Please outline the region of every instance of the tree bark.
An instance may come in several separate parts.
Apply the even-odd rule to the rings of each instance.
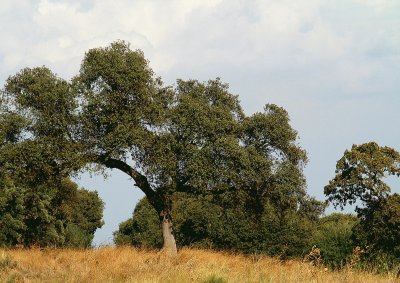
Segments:
[[[117,169],[125,173],[129,176],[135,181],[135,185],[143,191],[150,202],[151,203],[157,198],[156,193],[151,187],[146,177],[141,174],[136,170],[132,167],[123,161],[117,159],[109,158],[105,158],[101,155],[97,162],[104,165],[108,168]],[[158,208],[155,207],[157,211]]]
[[[167,214],[163,212],[160,214],[161,218],[162,231],[163,239],[163,252],[164,252],[168,255],[173,256],[177,254],[177,248],[175,239],[172,230],[172,223],[171,219],[168,214]]]
[[[141,174],[131,166],[127,164],[123,161],[111,158],[105,158],[102,156],[96,161],[99,163],[104,165],[108,168],[116,168],[130,176],[135,182],[135,185],[143,191],[151,205],[159,212],[160,220],[162,228],[163,240],[163,251],[167,254],[172,256],[177,254],[177,248],[175,239],[172,230],[172,222],[170,214],[168,209],[165,209],[165,202],[156,191],[152,189],[146,177]]]

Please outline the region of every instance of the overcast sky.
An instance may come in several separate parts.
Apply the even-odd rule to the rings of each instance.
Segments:
[[[143,50],[153,69],[168,84],[173,84],[177,78],[206,80],[219,77],[230,85],[231,93],[238,94],[247,115],[262,110],[264,103],[276,103],[289,111],[292,125],[299,133],[299,144],[306,149],[310,160],[305,170],[310,194],[323,201],[323,188],[334,174],[335,163],[351,145],[374,141],[400,150],[400,133],[398,124],[400,117],[400,0],[298,0],[294,1],[276,0],[157,0],[138,1],[132,0],[40,0],[2,0],[0,7],[0,84],[4,85],[5,80],[22,68],[46,65],[62,78],[69,79],[78,72],[81,60],[88,49],[108,45],[119,38],[130,42],[132,47]],[[104,244],[112,242],[112,231],[116,230],[120,222],[130,217],[137,200],[143,196],[128,178],[114,170],[106,182],[100,175],[93,178],[85,175],[77,182],[82,186],[98,190],[106,205],[104,228],[96,234],[95,244]]]

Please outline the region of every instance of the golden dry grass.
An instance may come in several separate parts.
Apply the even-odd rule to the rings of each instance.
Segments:
[[[339,272],[330,272],[299,261],[288,261],[283,263],[276,259],[267,257],[255,257],[192,249],[181,249],[176,257],[170,258],[161,253],[139,250],[127,247],[104,247],[97,249],[82,250],[64,249],[34,249],[26,250],[22,249],[0,250],[0,282],[167,282],[288,282],[400,282],[392,275],[375,275],[348,270]]]

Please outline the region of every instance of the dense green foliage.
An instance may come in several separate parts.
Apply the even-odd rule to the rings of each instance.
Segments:
[[[134,213],[135,217],[133,217],[119,224],[119,231],[114,232],[114,242],[118,245],[132,245],[137,247],[148,248],[158,248],[162,247],[162,241],[163,241],[161,232],[159,218],[154,208],[150,205],[148,201],[144,198],[138,202],[135,208]]]
[[[175,195],[172,212],[178,244],[182,246],[195,246],[234,250],[246,252],[262,252],[273,255],[282,254],[282,247],[287,246],[286,255],[304,255],[305,251],[314,245],[320,249],[324,264],[334,269],[353,264],[360,254],[362,262],[360,266],[377,270],[386,270],[395,268],[399,264],[400,224],[400,198],[398,194],[389,195],[390,189],[381,179],[388,174],[397,175],[398,157],[397,152],[387,147],[382,148],[373,143],[353,147],[352,151],[346,151],[345,156],[338,163],[337,175],[326,188],[327,194],[331,194],[331,199],[337,205],[345,205],[348,200],[352,203],[361,199],[363,206],[357,208],[358,217],[352,215],[334,214],[322,218],[318,218],[324,207],[311,199],[303,198],[303,204],[296,209],[286,210],[282,202],[271,202],[267,197],[262,209],[258,206],[250,205],[255,202],[250,195],[240,189],[235,190],[235,194],[241,194],[241,202],[237,201],[237,197],[225,191],[225,199],[219,195],[199,198],[193,198],[188,195]],[[132,244],[136,246],[156,247],[161,242],[161,235],[154,233],[159,225],[155,212],[144,198],[136,208],[132,218],[122,224],[119,231],[115,232],[116,244]],[[147,242],[137,238],[146,234],[147,240],[151,234],[153,241]],[[128,241],[120,241],[121,238],[136,239],[135,243]],[[362,247],[357,254],[352,254],[356,247]],[[286,195],[286,204],[291,202],[290,195]],[[131,225],[140,222],[141,226]]]
[[[58,187],[52,186],[43,186],[30,187],[14,186],[10,181],[2,180],[0,183],[0,246],[53,246],[86,247],[90,246],[95,230],[103,225],[102,218],[103,204],[96,193],[77,188],[76,184],[68,180],[64,180]]]
[[[348,264],[352,254],[352,252],[356,245],[353,239],[353,228],[360,222],[355,216],[348,214],[344,214],[334,213],[334,214],[321,218],[318,225],[312,240],[313,244],[321,250],[321,255],[325,265],[335,269],[340,268]]]
[[[245,207],[239,205],[231,208],[224,208],[213,202],[211,196],[193,198],[186,194],[176,194],[174,198],[172,213],[174,221],[174,230],[178,245],[223,250],[239,251],[247,253],[266,253],[271,255],[292,256],[301,256],[311,248],[311,235],[323,206],[310,217],[312,214],[305,215],[300,212],[296,211],[282,215],[271,207],[266,207],[263,213],[257,217],[250,211],[246,211]],[[162,236],[159,231],[159,222],[156,211],[149,204],[145,197],[137,205],[131,218],[120,224],[119,230],[114,233],[114,240],[117,245],[123,245],[127,244],[147,248],[158,248],[162,242]]]
[[[335,176],[324,189],[326,195],[329,201],[335,205],[342,207],[348,203],[353,205],[357,200],[361,201],[364,205],[368,206],[378,200],[387,197],[390,192],[390,187],[383,181],[384,177],[391,176],[400,176],[400,153],[389,147],[381,147],[374,142],[369,142],[358,146],[354,145],[351,150],[346,150],[343,157],[337,162]]]
[[[78,146],[68,139],[72,123],[76,119],[73,114],[74,98],[67,95],[70,87],[66,82],[58,78],[44,67],[32,69],[25,69],[15,76],[9,78],[0,98],[0,239],[0,245],[9,246],[90,246],[95,230],[102,226],[103,204],[96,193],[77,188],[77,185],[69,180],[70,174],[79,168],[75,154]]]
[[[395,267],[400,268],[400,194],[394,194],[371,203],[368,207],[364,208],[360,214],[360,223],[354,228],[354,238],[357,245],[364,248],[364,258],[367,264],[382,271],[386,271]]]
[[[338,205],[342,207],[348,203],[353,204],[357,201],[360,201],[362,206],[357,206],[356,210],[359,218],[359,223],[354,227],[352,238],[356,245],[360,246],[363,250],[363,257],[366,266],[374,266],[373,269],[386,270],[400,265],[400,196],[397,194],[390,195],[390,187],[385,183],[383,179],[388,176],[400,176],[400,153],[393,149],[388,147],[381,147],[373,142],[356,146],[355,144],[350,151],[346,150],[343,157],[337,162],[336,171],[336,175],[325,188],[325,193],[334,205]]]
[[[46,68],[27,68],[8,79],[3,94],[0,118],[6,122],[1,134],[4,143],[0,151],[0,164],[8,173],[12,174],[29,186],[40,185],[60,177],[67,178],[76,171],[85,168],[102,171],[106,168],[118,169],[130,176],[138,187],[143,191],[163,224],[164,243],[173,250],[175,245],[171,232],[172,222],[171,212],[175,193],[184,192],[195,196],[213,194],[217,203],[223,207],[242,202],[248,215],[234,215],[231,220],[263,215],[266,203],[281,213],[281,219],[292,213],[307,199],[302,169],[307,160],[305,151],[297,145],[297,132],[290,127],[288,114],[284,109],[272,104],[267,104],[262,112],[247,117],[243,112],[237,97],[229,92],[228,85],[217,79],[203,83],[195,80],[177,80],[175,87],[167,87],[155,76],[142,52],[131,50],[128,44],[119,40],[107,47],[91,49],[85,55],[79,72],[70,83],[59,78]]]

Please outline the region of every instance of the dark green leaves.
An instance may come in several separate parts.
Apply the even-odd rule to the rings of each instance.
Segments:
[[[336,171],[336,175],[325,188],[325,192],[330,202],[337,206],[342,207],[348,203],[353,204],[357,201],[362,201],[363,207],[356,208],[360,222],[354,228],[352,237],[357,245],[364,249],[363,259],[367,262],[366,266],[372,266],[376,270],[386,271],[389,269],[393,269],[399,264],[400,254],[400,233],[400,198],[398,194],[390,195],[390,187],[383,181],[385,177],[392,176],[399,176],[400,172],[400,154],[395,150],[389,147],[381,147],[374,142],[370,142],[358,146],[354,145],[351,150],[346,150],[343,157],[337,162]]]
[[[28,68],[24,69],[19,73],[13,76],[8,79],[5,87],[6,93],[14,103],[14,106],[19,113],[29,119],[31,123],[29,129],[33,135],[40,137],[43,136],[59,136],[63,134],[67,135],[70,128],[74,122],[74,118],[73,113],[77,107],[75,99],[71,92],[69,83],[57,77],[50,70],[45,67],[40,67],[32,69]]]
[[[358,146],[354,145],[350,151],[346,150],[343,157],[337,162],[336,169],[336,174],[335,178],[331,180],[324,190],[330,202],[337,206],[343,207],[347,203],[354,204],[358,199],[367,204],[377,199],[387,196],[390,191],[389,187],[382,179],[387,176],[394,175],[399,176],[400,172],[400,154],[392,148],[378,146],[375,142],[371,142]]]
[[[9,180],[5,179],[0,179],[0,246],[57,246],[86,247],[90,246],[96,229],[103,225],[102,218],[103,204],[96,193],[78,189],[76,184],[68,180],[63,180],[62,183],[32,186],[28,187],[22,185],[16,186]]]
[[[66,178],[94,163],[99,166],[93,169],[117,168],[130,176],[138,187],[145,193],[151,205],[164,217],[168,218],[174,201],[173,195],[178,192],[186,192],[196,196],[214,194],[221,204],[232,207],[241,202],[254,213],[263,214],[266,202],[270,203],[276,209],[294,212],[305,199],[305,182],[302,171],[307,155],[296,143],[298,134],[290,127],[288,114],[284,109],[272,104],[266,105],[264,112],[245,117],[237,96],[230,93],[227,85],[218,79],[201,82],[194,80],[178,80],[175,87],[163,86],[161,80],[155,76],[142,52],[131,50],[129,44],[123,41],[117,41],[106,47],[90,49],[85,55],[79,72],[70,83],[59,78],[45,67],[26,69],[8,79],[1,102],[0,119],[5,124],[0,126],[0,171],[9,176],[13,175],[16,183],[32,188]],[[67,231],[76,231],[76,227],[70,224]],[[97,205],[88,205],[91,209]]]
[[[73,79],[73,88],[82,103],[79,117],[80,123],[80,142],[84,143],[90,151],[96,154],[104,154],[116,158],[127,157],[127,151],[138,144],[145,143],[153,128],[151,123],[158,120],[165,96],[165,91],[159,86],[160,82],[156,79],[141,51],[131,51],[127,42],[117,41],[108,47],[91,49],[86,54],[81,66],[80,74]]]

